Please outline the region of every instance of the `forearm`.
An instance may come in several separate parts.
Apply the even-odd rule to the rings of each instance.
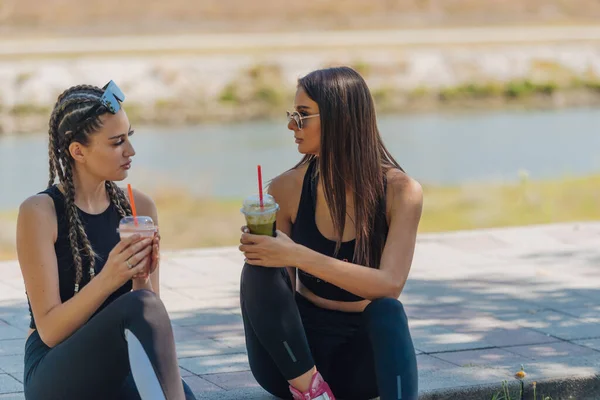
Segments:
[[[145,281],[142,281],[138,279],[133,279],[133,289],[131,290],[147,290],[154,291],[152,283],[150,279],[146,279]]]
[[[52,347],[56,346],[69,337],[89,320],[89,319],[111,294],[98,276],[81,289],[78,294],[67,301],[53,308],[42,318],[36,318],[36,326],[39,332],[41,338],[47,346]]]
[[[404,282],[398,282],[379,269],[371,268],[339,260],[304,247],[301,250],[301,255],[297,258],[296,267],[316,277],[326,281],[356,295],[369,300],[385,297],[397,298],[399,295]]]

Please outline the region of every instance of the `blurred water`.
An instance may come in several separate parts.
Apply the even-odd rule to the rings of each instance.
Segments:
[[[384,116],[379,119],[380,130],[387,146],[408,173],[423,183],[454,184],[492,180],[516,180],[520,170],[527,170],[533,179],[600,173],[600,109],[572,109],[545,112],[498,112],[479,114],[435,114],[411,116]],[[256,164],[262,164],[265,181],[294,165],[300,158],[291,132],[283,120],[220,125],[209,125],[172,129],[164,128],[138,127],[132,139],[137,152],[128,181],[140,189],[151,190],[169,185],[184,187],[196,194],[220,197],[240,197],[256,191]],[[0,137],[0,209],[15,208],[26,197],[45,188],[48,168],[46,135]]]

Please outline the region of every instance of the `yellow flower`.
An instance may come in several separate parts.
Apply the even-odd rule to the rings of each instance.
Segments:
[[[516,378],[520,380],[526,377],[526,373],[522,370],[520,371],[519,371],[515,374],[515,378]]]

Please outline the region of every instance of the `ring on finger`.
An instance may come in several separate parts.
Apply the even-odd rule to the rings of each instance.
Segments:
[[[127,269],[132,269],[133,267],[134,266],[130,263],[129,259],[125,261],[126,265],[129,268]]]

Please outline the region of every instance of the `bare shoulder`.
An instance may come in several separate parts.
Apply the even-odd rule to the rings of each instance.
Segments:
[[[132,189],[134,196],[135,201],[136,203],[136,207],[155,208],[155,204],[153,199],[148,195],[136,189]]]
[[[296,188],[301,188],[307,166],[302,166],[295,169],[289,170],[279,175],[272,180],[269,186],[269,191],[275,198],[275,194],[283,196],[290,190],[294,190]]]
[[[28,216],[41,217],[44,219],[50,218],[49,219],[55,218],[55,212],[54,203],[51,197],[45,194],[38,194],[29,197],[22,202],[19,208],[19,216]]]
[[[308,167],[306,164],[295,169],[289,170],[279,175],[272,180],[268,189],[268,193],[272,195],[280,206],[280,210],[294,221],[301,195],[304,176]]]
[[[29,197],[21,203],[19,208],[17,228],[19,232],[34,230],[43,235],[51,233],[56,240],[57,228],[56,212],[53,201],[51,197],[45,194],[38,194]]]
[[[132,189],[134,197],[136,208],[138,215],[146,215],[152,217],[155,223],[157,223],[157,209],[154,200],[148,195],[136,189]],[[125,193],[127,193],[127,189],[125,189]]]
[[[402,171],[394,168],[387,171],[387,201],[388,215],[392,215],[398,212],[405,212],[418,214],[420,217],[423,203],[423,190],[420,183]]]

